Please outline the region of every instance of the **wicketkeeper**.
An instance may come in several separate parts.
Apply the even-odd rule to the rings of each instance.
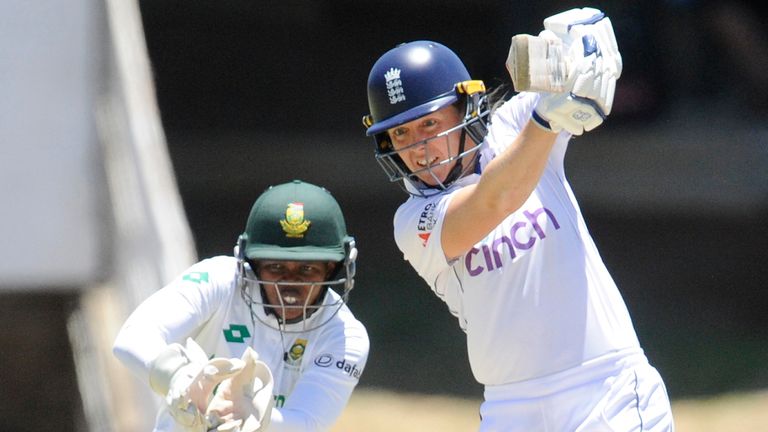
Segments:
[[[114,354],[165,401],[156,421],[155,431],[199,432],[324,431],[331,428],[347,403],[365,367],[369,349],[369,339],[365,328],[352,314],[345,302],[354,285],[357,251],[354,239],[347,234],[344,218],[336,200],[323,188],[297,180],[268,188],[254,203],[243,234],[239,237],[234,256],[217,256],[199,262],[141,303],[125,322],[114,343]]]

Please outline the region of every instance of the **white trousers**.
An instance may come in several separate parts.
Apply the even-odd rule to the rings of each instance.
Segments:
[[[648,363],[644,355],[640,353],[616,358],[602,359],[591,365],[523,383],[486,387],[485,399],[480,408],[481,419],[480,432],[631,432],[649,431],[656,432],[674,432],[674,426],[669,398],[662,379],[657,370]]]

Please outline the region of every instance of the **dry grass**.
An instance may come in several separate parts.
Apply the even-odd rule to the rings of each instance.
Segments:
[[[453,397],[406,394],[367,389],[358,389],[353,395],[349,405],[334,428],[334,432],[422,431],[463,432],[476,430],[479,424],[478,409],[480,401]],[[672,402],[677,432],[768,432],[768,392],[747,393],[727,395],[699,400],[683,400]]]
[[[699,400],[682,400],[673,403],[673,413],[675,417],[677,432],[712,432],[716,431],[761,432],[768,431],[768,391],[724,395],[719,397]]]
[[[349,404],[334,428],[332,432],[342,432],[417,431],[439,431],[444,432],[477,430],[479,423],[478,411],[479,401],[445,396],[431,396],[359,389],[354,392]]]

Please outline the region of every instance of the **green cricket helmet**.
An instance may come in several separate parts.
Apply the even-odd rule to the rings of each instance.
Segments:
[[[255,202],[250,212],[244,233],[239,237],[236,253],[243,297],[251,309],[253,317],[272,327],[282,331],[290,331],[288,324],[305,323],[294,331],[306,331],[319,326],[330,320],[344,303],[354,285],[355,265],[357,254],[354,238],[348,235],[344,218],[340,206],[327,189],[299,180],[269,187]],[[270,304],[263,292],[264,284],[272,284],[281,288],[296,285],[306,286],[304,282],[263,281],[258,279],[257,270],[259,260],[285,261],[336,262],[336,268],[325,283],[313,284],[312,289],[323,290],[313,304],[291,304],[280,296],[278,303]],[[282,320],[286,310],[299,308],[303,311],[299,318],[291,320]],[[322,308],[332,312],[319,314],[309,323],[309,318]],[[257,286],[260,291],[258,297],[254,291]]]
[[[287,183],[271,187],[257,199],[253,206],[248,219],[245,231],[245,258],[252,260],[265,259],[303,261],[342,261],[345,257],[345,244],[348,240],[344,218],[338,203],[326,189],[297,180]]]

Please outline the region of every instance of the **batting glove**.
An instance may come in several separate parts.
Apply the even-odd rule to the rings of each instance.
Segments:
[[[565,130],[574,135],[581,135],[586,131],[591,131],[603,123],[605,117],[598,105],[592,100],[578,97],[570,93],[546,93],[541,95],[532,115],[532,119],[539,126],[547,131],[558,132]]]
[[[545,29],[538,37],[527,35],[517,35],[513,37],[507,62],[507,68],[517,91],[536,91],[544,93],[535,111],[534,120],[542,127],[556,132],[565,128],[575,136],[599,126],[612,109],[616,82],[622,71],[622,59],[619,53],[610,19],[597,9],[585,8],[566,11],[543,20]],[[565,95],[553,95],[548,93],[565,93]]]

